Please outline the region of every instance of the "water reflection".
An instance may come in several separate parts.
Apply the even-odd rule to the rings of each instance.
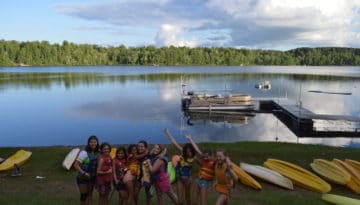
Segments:
[[[166,139],[162,134],[162,130],[166,127],[170,129],[181,143],[185,141],[181,136],[186,133],[192,134],[196,141],[215,141],[219,142],[248,141],[275,141],[328,144],[338,146],[357,146],[360,142],[357,138],[336,138],[328,139],[298,138],[279,120],[272,114],[261,113],[236,119],[229,117],[222,122],[218,116],[211,116],[202,121],[199,116],[190,115],[184,116],[181,110],[180,87],[182,81],[188,83],[191,89],[201,90],[226,88],[236,92],[246,93],[258,98],[281,98],[286,97],[295,101],[301,101],[303,106],[316,113],[360,116],[360,94],[357,90],[360,80],[359,74],[354,75],[353,71],[339,76],[327,76],[329,67],[322,71],[316,67],[316,75],[309,75],[294,73],[277,74],[271,73],[269,68],[256,67],[253,72],[243,72],[252,68],[241,69],[229,68],[202,68],[162,67],[154,69],[149,67],[117,69],[112,67],[70,68],[35,68],[24,70],[0,69],[0,111],[3,116],[0,121],[0,128],[3,132],[0,138],[2,146],[74,145],[84,143],[86,137],[91,134],[96,134],[103,140],[113,143],[132,143],[142,139],[148,140],[153,143],[167,143]],[[310,90],[326,90],[330,91],[345,92],[353,92],[349,97],[306,92]],[[271,90],[264,91],[254,88],[255,84],[269,79],[272,86]],[[192,125],[187,124],[189,116]]]

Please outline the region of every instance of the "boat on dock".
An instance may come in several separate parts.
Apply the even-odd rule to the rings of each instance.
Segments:
[[[255,85],[255,88],[263,90],[270,90],[271,89],[271,85],[269,81],[264,81],[266,82],[262,82]]]
[[[193,92],[187,92],[182,98],[182,106],[184,110],[192,110],[215,111],[236,111],[253,110],[255,106],[250,95],[242,94],[233,94],[231,93],[226,95],[216,94],[201,93],[197,94]]]

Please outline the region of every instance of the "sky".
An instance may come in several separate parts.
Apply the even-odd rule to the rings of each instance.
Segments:
[[[117,46],[122,45],[134,47],[153,45],[158,47],[167,46],[208,47],[227,47],[257,49],[264,49],[287,50],[299,47],[314,47],[335,46],[360,48],[360,0],[32,0],[5,0],[1,2],[0,11],[1,26],[0,39],[22,41],[47,41],[51,43],[61,43],[65,40],[79,44],[97,44],[103,46]]]

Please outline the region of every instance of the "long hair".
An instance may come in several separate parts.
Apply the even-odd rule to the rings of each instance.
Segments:
[[[128,154],[131,154],[132,150],[133,147],[137,147],[137,145],[135,144],[130,144],[128,147],[128,151],[127,149]]]
[[[140,140],[140,142],[139,140],[137,144],[141,144],[140,143],[144,144],[144,145],[147,150],[148,147],[148,143],[144,140]]]
[[[155,144],[154,147],[157,145],[158,146],[160,151],[159,152],[157,155],[159,155],[163,153],[166,148],[165,145],[159,144]]]
[[[196,151],[192,144],[191,143],[187,143],[183,146],[182,151],[182,155],[185,161],[189,158],[191,158],[195,156]],[[187,154],[187,150],[190,150],[191,151],[193,156],[188,156]]]
[[[98,138],[94,135],[93,135],[89,136],[89,137],[87,141],[87,144],[85,148],[86,151],[89,152],[93,152],[91,151],[98,152],[99,152],[99,149],[100,147]],[[97,142],[97,144],[95,150],[92,150],[90,146],[90,144],[89,146],[91,140],[96,140]]]
[[[100,146],[100,148],[101,152],[104,148],[104,147],[108,146],[110,151],[111,151],[111,145],[107,142],[103,142]]]
[[[116,156],[121,150],[124,154],[125,160],[127,157],[127,152],[125,147],[121,146],[119,147],[118,147],[116,151]]]

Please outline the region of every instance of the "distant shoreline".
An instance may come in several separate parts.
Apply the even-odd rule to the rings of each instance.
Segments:
[[[286,51],[253,49],[240,49],[228,47],[198,47],[194,48],[184,47],[156,47],[152,45],[140,47],[126,47],[122,45],[115,47],[102,47],[97,45],[85,44],[76,44],[66,41],[61,44],[51,44],[46,41],[40,41],[24,42],[0,40],[0,47],[7,48],[11,48],[11,53],[4,49],[0,50],[0,66],[17,66],[21,65],[38,66],[61,66],[120,65],[169,66],[239,66],[272,65],[276,66],[285,65],[292,66],[296,65],[303,66],[329,66],[333,65],[340,66],[344,65],[351,66],[360,66],[360,48],[332,47],[326,47],[310,48],[308,47],[298,48]]]

